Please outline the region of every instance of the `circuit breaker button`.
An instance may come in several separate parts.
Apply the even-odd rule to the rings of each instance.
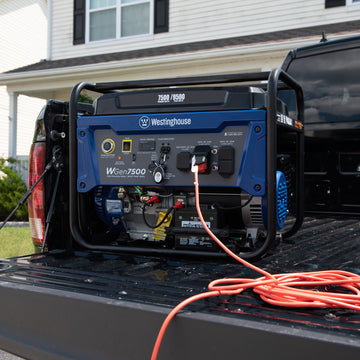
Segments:
[[[234,148],[230,146],[224,146],[219,148],[218,155],[218,171],[220,175],[225,176],[229,176],[233,174],[234,173],[235,153]]]

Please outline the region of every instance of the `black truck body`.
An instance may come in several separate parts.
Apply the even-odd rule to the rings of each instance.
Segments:
[[[53,158],[55,145],[60,145],[62,150],[53,167],[44,177],[44,214],[52,214],[47,220],[46,245],[36,244],[48,252],[1,260],[0,294],[3,305],[0,310],[0,348],[29,359],[145,359],[150,357],[157,333],[167,313],[181,301],[196,293],[204,292],[209,282],[221,277],[258,277],[256,273],[226,257],[207,253],[201,249],[190,249],[128,248],[123,244],[105,243],[97,236],[83,240],[85,235],[102,233],[105,224],[97,224],[86,230],[87,218],[96,219],[87,198],[76,195],[73,176],[78,169],[69,157],[73,139],[69,135],[69,105],[51,100],[37,120],[34,143],[46,143],[45,163]],[[288,210],[293,216],[284,231],[293,236],[276,237],[266,251],[252,260],[258,266],[272,273],[282,273],[334,269],[346,270],[360,275],[360,229],[359,214],[360,202],[359,167],[360,111],[351,106],[351,113],[343,120],[336,118],[327,120],[325,111],[317,118],[306,117],[315,106],[311,102],[315,94],[309,92],[308,79],[301,76],[302,60],[317,62],[318,56],[360,51],[360,38],[350,38],[295,50],[289,54],[282,67],[299,82],[305,93],[305,188],[294,186],[295,199],[290,196],[293,206]],[[192,303],[176,316],[165,335],[158,359],[221,359],[231,357],[294,359],[314,358],[347,359],[357,358],[360,350],[360,314],[354,311],[335,309],[280,308],[266,304],[249,290],[236,296],[220,296]],[[345,107],[358,97],[356,75],[343,67],[340,79],[353,79],[351,88],[341,85],[341,104]],[[300,103],[292,103],[295,94],[285,86],[279,90],[279,96],[289,108],[289,115],[296,118]],[[290,141],[275,149],[279,154],[289,150],[289,157],[295,157],[301,146],[289,149],[297,140],[297,131],[291,129]],[[324,59],[321,67],[324,73],[335,72],[331,85],[336,89],[339,79],[338,74]],[[94,111],[90,105],[76,105],[76,116],[86,116]],[[305,216],[302,220],[302,198],[296,191],[305,192]],[[295,182],[299,182],[299,167],[295,167]],[[69,207],[69,193],[77,198]],[[339,104],[331,100],[337,112]],[[74,209],[75,205],[76,226],[73,222]],[[277,135],[283,140],[285,131]],[[59,190],[54,195],[52,190],[57,186]],[[84,236],[76,240],[79,231]],[[32,230],[35,239],[39,232]],[[110,85],[97,84],[98,88]],[[323,104],[321,97],[316,104]],[[275,221],[270,215],[269,222]]]
[[[290,73],[301,85],[304,93],[305,111],[305,206],[307,211],[317,212],[348,213],[360,213],[360,190],[359,173],[360,169],[359,136],[360,131],[359,114],[359,83],[358,58],[360,50],[359,45],[359,37],[350,38],[321,42],[312,46],[296,49],[290,52],[284,62],[282,68]]]

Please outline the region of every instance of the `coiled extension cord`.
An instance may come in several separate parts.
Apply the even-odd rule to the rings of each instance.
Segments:
[[[259,294],[262,300],[273,305],[288,307],[341,308],[360,311],[360,276],[347,271],[333,270],[312,272],[280,274],[273,275],[239,257],[224,245],[212,232],[207,226],[201,213],[199,195],[198,170],[197,166],[193,166],[192,170],[195,176],[195,184],[196,207],[201,223],[207,232],[218,245],[228,254],[233,258],[242,264],[256,271],[263,276],[255,279],[239,278],[229,278],[214,280],[208,286],[209,291],[192,296],[178,304],[168,315],[164,321],[158,334],[152,353],[151,360],[156,360],[163,337],[168,326],[175,315],[182,309],[192,302],[210,297],[224,295],[236,295],[247,289],[252,288],[255,293]],[[344,288],[348,293],[312,290],[311,288],[330,285]]]

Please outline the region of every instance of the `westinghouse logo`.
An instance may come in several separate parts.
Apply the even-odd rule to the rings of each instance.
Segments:
[[[139,120],[139,124],[140,128],[145,129],[149,127],[150,125],[150,118],[147,116],[141,116]]]
[[[143,116],[139,118],[139,125],[142,129],[146,129],[150,127],[151,126],[155,127],[160,126],[168,126],[172,127],[179,126],[186,126],[191,125],[193,119],[189,118],[176,118],[176,117],[157,119],[159,118],[151,118],[147,116]]]

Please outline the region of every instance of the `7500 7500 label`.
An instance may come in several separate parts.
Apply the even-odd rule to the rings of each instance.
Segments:
[[[157,102],[160,103],[165,103],[176,102],[174,103],[184,102],[185,100],[185,93],[173,93],[171,94],[158,94],[158,97]]]

